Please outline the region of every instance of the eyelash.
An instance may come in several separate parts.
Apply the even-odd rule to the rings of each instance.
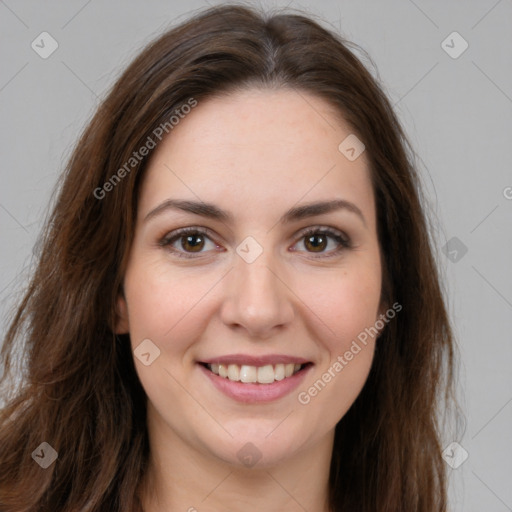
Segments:
[[[162,238],[158,243],[159,246],[166,248],[181,258],[186,258],[190,259],[200,257],[194,255],[199,253],[186,253],[171,247],[174,242],[187,235],[196,234],[204,235],[214,242],[210,230],[194,227],[185,227],[170,233]],[[329,227],[313,227],[301,232],[299,240],[315,234],[327,235],[335,240],[340,245],[337,249],[333,250],[328,253],[317,253],[322,255],[313,257],[317,259],[334,257],[344,250],[352,248],[352,244],[348,237],[344,237],[342,233]]]

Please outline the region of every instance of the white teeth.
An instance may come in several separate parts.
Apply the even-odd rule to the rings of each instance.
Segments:
[[[227,366],[222,364],[219,364],[218,367],[218,372],[215,372],[213,364],[212,366],[211,364],[210,368],[214,373],[218,373],[221,377],[226,378],[228,377],[228,373]]]
[[[275,380],[279,381],[284,379],[285,377],[285,368],[284,364],[277,364],[276,366],[275,364],[274,375]]]
[[[267,366],[260,367],[258,368],[257,373],[257,381],[260,383],[271,383],[275,380],[275,376],[274,369],[272,365],[265,365]]]
[[[285,364],[267,365],[259,367],[247,365],[225,364],[207,364],[208,368],[214,373],[222,377],[233,381],[237,381],[245,383],[252,383],[269,384],[275,381],[279,381],[291,376],[301,369],[302,365],[291,363]]]
[[[240,379],[240,368],[238,365],[230,364],[228,367],[228,378],[231,380],[235,381],[239,381]]]
[[[242,365],[240,369],[240,381],[246,383],[253,383],[257,382],[258,378],[258,373],[256,367],[252,366]]]

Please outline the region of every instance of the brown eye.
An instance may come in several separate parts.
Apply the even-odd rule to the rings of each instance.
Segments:
[[[326,258],[340,254],[343,250],[352,248],[351,240],[342,232],[328,227],[315,227],[303,232],[302,232],[300,240],[307,253],[314,254],[316,258]]]
[[[327,246],[327,237],[324,233],[315,234],[306,236],[304,243],[305,247],[312,252],[322,252]]]
[[[189,234],[181,237],[181,245],[184,250],[188,252],[200,252],[203,248],[205,244],[204,238],[202,234],[198,233],[196,234]]]
[[[198,228],[183,228],[167,235],[159,241],[159,245],[168,249],[173,253],[180,257],[194,257],[195,255],[200,256],[208,252],[208,249],[215,249],[216,245],[213,241],[209,232],[203,230]],[[207,247],[209,243],[211,247]]]

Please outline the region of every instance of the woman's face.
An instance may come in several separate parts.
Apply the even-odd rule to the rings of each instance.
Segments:
[[[321,98],[288,90],[249,90],[200,102],[155,149],[141,188],[135,235],[124,280],[124,297],[119,297],[118,333],[129,331],[137,373],[148,397],[148,426],[163,439],[176,440],[197,453],[239,465],[267,467],[332,442],[335,425],[349,409],[363,387],[372,362],[375,338],[360,336],[380,318],[381,270],[374,200],[366,154],[350,150],[352,138],[339,147],[352,132]],[[336,208],[307,206],[343,200]],[[180,228],[189,228],[191,232],[179,235]]]

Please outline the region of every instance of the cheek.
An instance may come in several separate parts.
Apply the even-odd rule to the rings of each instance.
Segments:
[[[329,310],[330,314],[329,321],[332,325],[332,329],[335,333],[334,341],[332,340],[333,345],[339,350],[345,350],[350,340],[354,339],[367,328],[374,325],[378,314],[380,292],[380,288],[376,288],[370,285],[366,287],[360,281],[356,282],[345,283],[345,286],[333,292],[334,299]]]
[[[315,279],[314,277],[301,277],[301,298],[310,310],[315,313],[325,326],[325,332],[329,334],[322,340],[329,350],[337,353],[350,345],[350,341],[367,328],[374,325],[378,315],[381,287],[381,277],[377,267],[370,266],[360,272],[352,271],[341,271]]]
[[[223,287],[219,275],[224,275],[224,271],[205,272],[199,268],[173,268],[170,273],[168,264],[158,259],[154,261],[134,262],[126,276],[125,287],[129,307],[130,331],[133,343],[148,338],[164,346],[166,350],[176,351],[181,348],[180,340],[192,340],[203,329],[212,313],[211,308],[219,307],[216,286]],[[318,272],[297,270],[288,276],[291,288],[296,291],[299,302],[292,296],[285,300],[295,301],[298,316],[307,324],[317,326],[314,330],[324,346],[334,356],[346,350],[351,340],[375,322],[379,305],[380,291],[380,275],[377,261],[372,264],[351,266],[331,272],[322,269]]]
[[[317,427],[323,429],[327,425],[334,425],[348,410],[359,394],[368,376],[374,355],[376,335],[375,324],[377,319],[380,299],[380,274],[377,267],[367,266],[364,272],[343,272],[324,280],[322,290],[318,288],[319,281],[313,287],[313,281],[305,282],[303,289],[310,291],[307,306],[318,315],[324,326],[321,331],[328,334],[317,338],[323,347],[325,355],[322,359],[317,370],[301,388],[302,395],[299,396],[299,403],[323,412],[323,424]]]
[[[203,273],[198,268],[196,276],[190,269],[173,268],[171,272],[168,263],[160,261],[134,261],[125,279],[125,289],[128,300],[128,311],[130,327],[130,333],[134,347],[142,340],[148,338],[155,342],[165,353],[180,353],[197,338],[197,334],[202,327],[200,320],[206,318],[204,308],[208,303],[208,294],[219,280],[219,276],[214,273]]]

